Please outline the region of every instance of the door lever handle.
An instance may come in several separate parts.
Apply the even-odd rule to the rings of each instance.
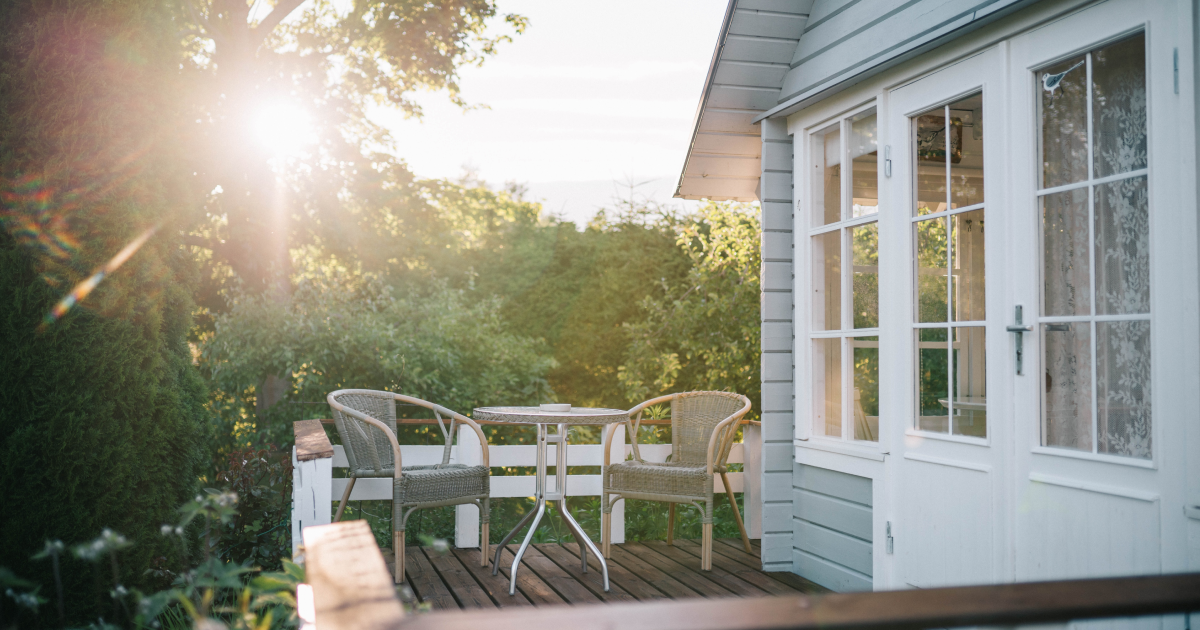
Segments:
[[[1017,333],[1015,346],[1016,358],[1016,375],[1022,375],[1023,371],[1023,337],[1024,333],[1034,332],[1034,325],[1023,325],[1023,305],[1015,305],[1015,325],[1010,325],[1006,327],[1006,332]]]

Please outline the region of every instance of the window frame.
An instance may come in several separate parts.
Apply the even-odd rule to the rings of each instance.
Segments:
[[[1149,326],[1147,346],[1153,354],[1157,329],[1154,304],[1154,209],[1152,172],[1154,167],[1153,128],[1152,49],[1151,34],[1147,24],[1143,23],[1117,34],[1099,39],[1087,45],[1045,60],[1027,68],[1027,78],[1032,84],[1035,97],[1033,105],[1033,161],[1037,166],[1033,182],[1033,204],[1037,217],[1037,306],[1032,315],[1037,352],[1037,375],[1044,375],[1047,364],[1044,326],[1052,324],[1088,324],[1090,358],[1091,450],[1084,450],[1047,443],[1047,391],[1039,386],[1036,441],[1031,453],[1144,468],[1157,468],[1157,461],[1162,447],[1154,393],[1150,395],[1151,415],[1149,434],[1152,440],[1149,458],[1100,452],[1100,428],[1097,359],[1101,347],[1097,335],[1098,323],[1133,321],[1145,321]],[[1148,313],[1104,315],[1097,314],[1097,297],[1095,223],[1097,203],[1096,189],[1104,185],[1139,178],[1146,178],[1149,251],[1147,275],[1148,281]],[[1147,160],[1146,167],[1100,177],[1095,177],[1095,153],[1096,137],[1093,113],[1093,52],[1139,35],[1144,38]],[[1080,181],[1043,188],[1043,111],[1041,73],[1057,64],[1082,55],[1086,60],[1087,176]],[[1088,211],[1089,314],[1084,315],[1046,315],[1045,235],[1043,201],[1046,197],[1078,190],[1086,191]],[[1152,393],[1156,388],[1155,359],[1151,358],[1150,384]]]
[[[853,449],[880,450],[885,435],[882,409],[879,413],[875,440],[855,439],[853,417],[854,367],[853,363],[854,339],[872,337],[876,340],[865,342],[879,349],[881,339],[878,318],[874,327],[854,328],[853,259],[852,230],[871,224],[876,225],[877,235],[881,235],[883,161],[884,157],[878,131],[882,128],[879,105],[874,98],[811,126],[795,136],[801,140],[806,162],[814,166],[816,141],[836,126],[839,136],[841,166],[850,165],[850,131],[855,119],[872,114],[876,117],[876,183],[877,205],[874,213],[853,217],[853,167],[843,168],[839,181],[839,221],[817,225],[816,217],[825,211],[823,200],[819,200],[813,178],[806,177],[797,223],[805,227],[800,231],[807,240],[802,267],[809,270],[805,274],[808,299],[804,301],[804,313],[797,323],[806,325],[801,337],[806,345],[803,355],[807,361],[805,386],[811,399],[807,415],[805,435],[809,438],[843,445]],[[817,238],[831,233],[837,233],[839,242],[839,324],[836,330],[816,330],[815,301],[813,287],[816,281],[813,243]],[[816,388],[824,375],[818,373],[815,363],[817,341],[838,338],[841,356],[840,375],[841,420],[840,435],[827,435],[816,430],[817,404]],[[881,381],[877,386],[877,397],[883,389]]]

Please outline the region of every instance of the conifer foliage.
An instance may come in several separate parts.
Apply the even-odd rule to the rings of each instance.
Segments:
[[[0,4],[0,174],[0,418],[0,564],[38,583],[52,583],[49,563],[30,560],[48,537],[79,544],[108,527],[137,543],[121,565],[123,584],[146,587],[152,559],[178,553],[158,532],[160,524],[177,520],[177,508],[195,494],[201,466],[205,392],[186,343],[195,273],[177,238],[186,194],[172,140],[178,37],[161,3],[152,0],[84,1],[11,0]],[[67,619],[92,620],[108,606],[89,566],[63,561],[64,589],[76,595],[68,601]]]

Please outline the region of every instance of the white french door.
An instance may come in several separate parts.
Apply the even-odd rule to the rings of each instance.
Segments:
[[[894,487],[895,586],[927,587],[1000,581],[1007,570],[1004,551],[1009,537],[1005,481],[1012,450],[1010,363],[1003,323],[1011,309],[1005,265],[1013,250],[1007,238],[1011,214],[1003,181],[1005,148],[1003,50],[1001,46],[966,59],[888,93],[886,157],[891,159],[891,176],[884,179],[897,210],[881,218],[881,303],[881,336],[893,340],[882,361],[892,381],[882,406],[895,410],[891,446]]]
[[[1009,109],[1012,113],[1012,155],[1028,158],[1012,174],[1013,242],[1026,244],[1012,263],[1014,300],[1025,307],[1025,375],[1013,379],[1015,443],[1014,477],[1014,577],[1017,581],[1178,571],[1186,569],[1186,480],[1187,424],[1196,422],[1196,221],[1191,146],[1190,99],[1179,94],[1177,68],[1191,34],[1186,4],[1127,2],[1105,2],[1011,40]]]

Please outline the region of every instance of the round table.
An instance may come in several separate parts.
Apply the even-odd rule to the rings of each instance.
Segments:
[[[535,506],[504,538],[497,548],[494,559],[492,574],[497,575],[501,554],[506,544],[532,519],[528,532],[514,557],[510,571],[510,595],[515,594],[516,574],[521,560],[544,514],[547,501],[558,501],[559,512],[564,522],[580,542],[579,546],[583,573],[587,571],[587,550],[591,550],[602,567],[604,591],[608,592],[610,587],[606,560],[568,510],[566,504],[568,425],[604,425],[627,421],[628,411],[602,408],[573,408],[569,412],[545,411],[538,407],[481,407],[474,410],[474,419],[502,423],[537,425],[537,457]],[[547,456],[549,443],[557,444],[555,487],[553,493],[547,490]],[[549,432],[550,426],[557,427],[554,435]]]

